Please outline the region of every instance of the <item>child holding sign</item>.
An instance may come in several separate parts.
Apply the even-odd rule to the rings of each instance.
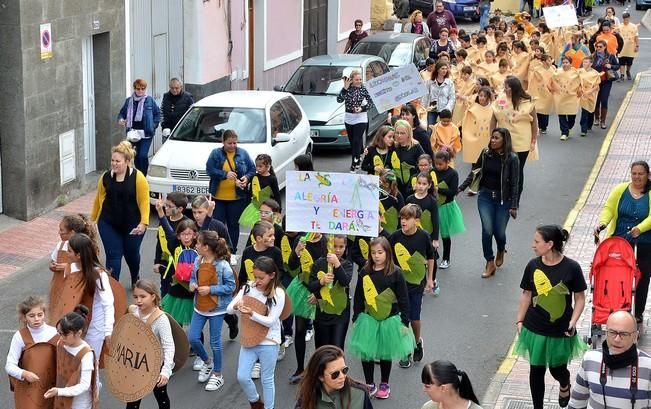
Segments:
[[[367,264],[360,272],[354,295],[353,308],[353,325],[348,344],[349,352],[361,359],[366,383],[371,397],[375,396],[380,399],[387,399],[390,394],[389,379],[391,371],[392,360],[401,358],[412,352],[415,344],[413,335],[409,329],[409,321],[408,317],[409,303],[407,288],[403,274],[393,261],[391,246],[386,238],[378,237],[370,242],[370,256]],[[374,381],[374,362],[380,359],[381,381],[378,389]]]
[[[336,235],[329,239],[329,247],[327,255],[316,260],[312,267],[308,287],[309,291],[317,298],[317,307],[314,321],[315,339],[315,348],[325,345],[335,345],[343,349],[350,318],[349,297],[349,285],[352,278],[353,270],[352,263],[343,257],[346,251],[347,239],[346,235]]]
[[[133,296],[135,305],[130,306],[129,311],[139,319],[145,322],[151,326],[152,331],[159,341],[163,352],[163,364],[161,368],[158,382],[154,388],[153,393],[158,405],[159,409],[169,409],[171,404],[167,391],[167,384],[171,376],[174,365],[175,346],[173,338],[172,331],[168,317],[160,310],[159,306],[161,299],[159,291],[155,283],[150,280],[141,279],[136,282],[133,292]],[[126,409],[139,409],[141,400],[127,403]]]
[[[193,349],[202,360],[203,364],[198,374],[198,382],[202,383],[208,381],[205,387],[205,391],[215,391],[222,387],[224,382],[221,372],[222,362],[221,331],[226,307],[231,300],[235,285],[235,280],[230,264],[230,254],[225,240],[212,231],[203,231],[198,234],[196,249],[200,256],[195,260],[189,285],[190,291],[194,292],[194,307],[188,337]],[[201,334],[207,321],[210,325],[210,343],[213,354],[212,361],[208,356],[201,340]]]

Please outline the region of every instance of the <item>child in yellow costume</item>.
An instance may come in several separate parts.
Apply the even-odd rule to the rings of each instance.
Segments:
[[[588,131],[592,128],[598,92],[601,81],[601,73],[592,68],[592,57],[588,56],[582,61],[582,67],[579,71],[580,87],[581,85],[580,94],[581,117],[580,121],[581,131],[581,136],[585,137]]]
[[[491,106],[493,95],[490,87],[481,87],[466,112],[462,121],[463,137],[463,161],[466,163],[476,163],[482,150],[487,146],[490,139],[491,127],[491,121],[493,117],[493,110]]]
[[[454,157],[461,149],[461,142],[459,129],[452,121],[452,114],[449,110],[445,109],[439,113],[439,123],[429,127],[432,131],[430,139],[433,152],[446,151],[450,154],[450,166],[454,167]]]
[[[555,70],[552,64],[552,57],[549,55],[545,55],[541,58],[542,66],[535,70],[529,72],[529,84],[528,93],[534,98],[534,102],[537,115],[539,129],[541,134],[545,134],[547,130],[549,119],[549,115],[553,112],[554,100],[552,95],[551,82],[552,76]]]
[[[574,127],[576,117],[579,107],[580,83],[579,78],[579,74],[576,69],[572,67],[572,61],[570,57],[564,57],[562,61],[562,68],[555,71],[552,77],[551,87],[553,90],[553,94],[555,110],[558,116],[561,132],[560,140],[564,141],[569,138],[571,129]]]

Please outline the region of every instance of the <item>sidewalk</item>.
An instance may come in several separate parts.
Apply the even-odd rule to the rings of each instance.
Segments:
[[[651,72],[645,72],[638,75],[631,91],[627,94],[617,115],[612,123],[601,150],[581,195],[574,208],[568,216],[565,226],[571,232],[570,239],[565,248],[565,255],[579,262],[587,278],[595,249],[594,241],[591,234],[598,221],[598,216],[611,189],[615,184],[629,179],[630,165],[633,161],[641,159],[648,160],[651,155],[651,141],[648,131],[651,127]],[[525,409],[532,408],[529,386],[529,365],[526,360],[513,356],[510,352],[498,370],[489,387],[482,402],[483,409]],[[545,408],[558,408],[558,385],[547,371],[546,382]],[[582,337],[589,334],[592,294],[586,296],[586,306],[584,314],[577,325],[578,334]],[[646,317],[645,324],[640,329],[640,338],[638,345],[647,352],[651,352],[651,325]],[[575,360],[569,366],[573,381],[580,364],[580,360]],[[651,307],[650,297],[646,310]]]

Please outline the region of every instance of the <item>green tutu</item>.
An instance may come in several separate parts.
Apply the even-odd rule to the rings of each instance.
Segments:
[[[300,275],[295,277],[285,291],[292,301],[292,311],[293,315],[309,319],[314,319],[316,310],[316,305],[310,304],[307,302],[308,298],[311,294],[305,285],[301,282]]]
[[[193,298],[183,298],[175,297],[169,294],[167,294],[161,301],[162,310],[169,314],[182,326],[190,324],[194,309]]]
[[[581,357],[588,348],[586,344],[576,334],[571,337],[555,337],[540,335],[528,330],[523,326],[514,349],[514,354],[527,358],[530,364],[536,366],[544,366],[550,368],[565,365],[575,358]]]
[[[465,227],[462,213],[460,208],[455,200],[453,201],[442,205],[438,208],[439,214],[439,226],[440,236],[443,238],[448,238],[463,232],[466,230]]]
[[[239,224],[247,227],[251,227],[262,218],[260,218],[259,208],[252,202],[244,209],[239,219]]]
[[[364,361],[383,360],[394,360],[403,359],[414,352],[416,345],[415,339],[412,330],[402,324],[399,315],[394,315],[384,320],[378,321],[370,315],[366,313],[361,313],[353,324],[352,331],[347,347],[348,352]]]

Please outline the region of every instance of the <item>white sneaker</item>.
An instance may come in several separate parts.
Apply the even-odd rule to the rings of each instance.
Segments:
[[[308,329],[305,336],[305,340],[306,342],[310,342],[312,339],[314,335],[314,334],[313,330]]]
[[[200,371],[204,363],[202,359],[198,356],[197,356],[194,361],[192,367],[193,371]]]
[[[200,369],[198,376],[198,382],[203,383],[207,381],[209,379],[212,372],[213,366],[212,362],[208,364],[204,363],[203,363]]]
[[[208,391],[215,391],[222,387],[224,384],[223,376],[219,375],[219,376],[214,373],[210,376],[210,377],[207,384],[206,383],[205,390]]]
[[[447,260],[442,260],[439,265],[439,268],[442,269],[446,269],[450,267],[450,262]]]
[[[285,336],[285,341],[283,345],[286,349],[287,348],[292,344],[293,344],[294,340],[293,336]]]
[[[259,362],[256,362],[253,367],[251,373],[251,378],[254,379],[260,379],[261,367]]]
[[[284,345],[281,345],[279,349],[278,358],[277,356],[277,361],[282,361],[285,357],[286,351],[286,347],[285,349]]]

